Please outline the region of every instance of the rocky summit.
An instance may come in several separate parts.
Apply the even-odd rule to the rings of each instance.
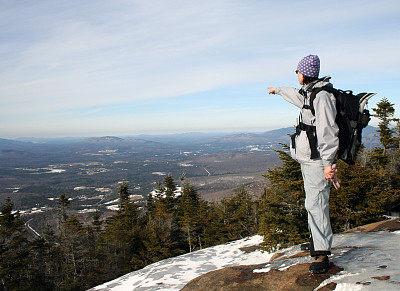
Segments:
[[[339,236],[339,243],[332,249],[331,264],[330,268],[326,274],[310,274],[309,269],[309,253],[305,251],[298,252],[298,248],[290,248],[275,254],[267,264],[228,267],[210,272],[191,280],[181,291],[201,291],[205,290],[212,291],[239,291],[244,290],[248,291],[265,290],[294,290],[298,291],[305,290],[335,290],[338,284],[341,284],[340,290],[353,290],[356,285],[358,290],[400,290],[400,281],[389,274],[394,273],[384,264],[393,260],[392,252],[389,248],[381,249],[370,244],[381,234],[383,242],[385,234],[381,231],[391,232],[400,230],[400,218],[398,218],[367,225],[353,229]],[[366,243],[359,240],[359,232],[370,233],[370,235],[366,234]],[[365,269],[357,275],[351,268]],[[351,233],[355,234],[353,242],[358,240],[358,244],[351,243]],[[370,258],[363,256],[375,248]],[[343,282],[342,278],[347,276],[355,278]],[[389,266],[391,270],[396,268],[399,273],[397,266]],[[340,238],[346,245],[340,244]],[[355,263],[348,265],[352,261],[357,261]],[[339,265],[343,264],[348,270]],[[392,241],[392,248],[396,248]]]
[[[302,251],[299,245],[283,249],[273,254],[263,253],[258,245],[263,241],[261,236],[250,237],[171,258],[158,262],[91,289],[105,291],[122,290],[126,291],[179,290],[189,291],[204,290],[297,290],[382,290],[389,291],[400,290],[400,261],[398,257],[400,234],[400,218],[395,218],[376,223],[362,226],[347,232],[334,235],[332,254],[330,258],[331,266],[327,274],[309,274],[311,259],[307,251]]]

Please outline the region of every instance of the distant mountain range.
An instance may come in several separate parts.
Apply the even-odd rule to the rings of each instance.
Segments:
[[[27,138],[14,140],[4,139],[0,139],[0,150],[14,150],[40,152],[47,151],[53,152],[60,151],[71,151],[78,152],[102,149],[114,149],[127,151],[131,150],[139,152],[159,151],[163,152],[173,152],[179,150],[204,150],[213,152],[242,151],[250,150],[254,146],[266,146],[275,147],[280,143],[288,143],[289,139],[288,135],[294,132],[294,127],[289,127],[269,131],[262,133],[235,133],[231,134],[217,133],[195,133],[164,135],[148,135],[130,136],[122,138],[113,136],[95,137],[86,138],[44,139]],[[363,130],[363,141],[367,148],[378,145],[378,139],[376,136],[376,128],[370,126]]]
[[[249,144],[258,144],[269,143],[284,142],[288,139],[288,135],[293,133],[294,129],[293,127],[284,128],[273,130],[263,133],[244,133],[234,134],[228,135],[214,139],[212,142],[217,143],[235,143],[244,145]]]
[[[32,142],[22,141],[15,140],[5,139],[0,138],[0,149],[16,149],[28,147],[34,145]]]

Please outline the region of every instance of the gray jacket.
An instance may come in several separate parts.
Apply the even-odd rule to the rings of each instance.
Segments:
[[[309,105],[311,92],[310,88],[316,88],[324,86],[332,86],[329,76],[315,83],[302,86],[302,89],[307,92],[307,98],[300,94],[298,89],[287,87],[277,87],[274,92],[280,95],[287,101],[302,109],[298,120],[308,125],[316,126],[317,143],[317,147],[320,157],[316,159],[311,159],[311,151],[308,139],[305,131],[301,131],[296,138],[296,148],[291,147],[291,154],[294,159],[303,164],[320,165],[325,167],[332,165],[338,149],[339,142],[338,135],[339,129],[335,121],[336,115],[336,101],[334,95],[323,90],[317,94],[313,104],[315,111],[315,117],[310,110],[302,108],[304,104]]]

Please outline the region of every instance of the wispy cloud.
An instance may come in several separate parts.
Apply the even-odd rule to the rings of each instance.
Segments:
[[[85,108],[123,104],[134,106],[135,102],[181,96],[244,84],[268,81],[278,83],[289,79],[300,57],[309,53],[318,53],[323,61],[322,68],[323,73],[340,75],[346,72],[382,72],[381,75],[370,76],[370,80],[383,79],[390,73],[399,78],[398,68],[400,60],[398,31],[400,8],[397,1],[341,1],[332,2],[316,1],[230,1],[226,0],[193,2],[180,0],[167,1],[155,0],[148,1],[104,0],[93,2],[72,1],[58,2],[46,1],[20,2],[16,1],[0,3],[0,52],[2,56],[0,67],[0,116],[10,124],[16,124],[15,116],[19,113],[30,119],[58,112]]]

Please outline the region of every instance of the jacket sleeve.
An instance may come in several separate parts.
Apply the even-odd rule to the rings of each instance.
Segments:
[[[316,131],[318,142],[318,148],[322,161],[324,167],[329,166],[333,164],[334,158],[337,152],[339,143],[338,135],[339,131],[338,125],[337,125],[335,120],[337,111],[336,108],[336,99],[332,94],[325,91],[320,91],[317,95],[314,101],[315,117],[315,121]]]
[[[287,101],[300,108],[302,108],[304,103],[304,97],[300,94],[298,89],[290,87],[278,87],[275,89],[275,93],[281,96]]]

